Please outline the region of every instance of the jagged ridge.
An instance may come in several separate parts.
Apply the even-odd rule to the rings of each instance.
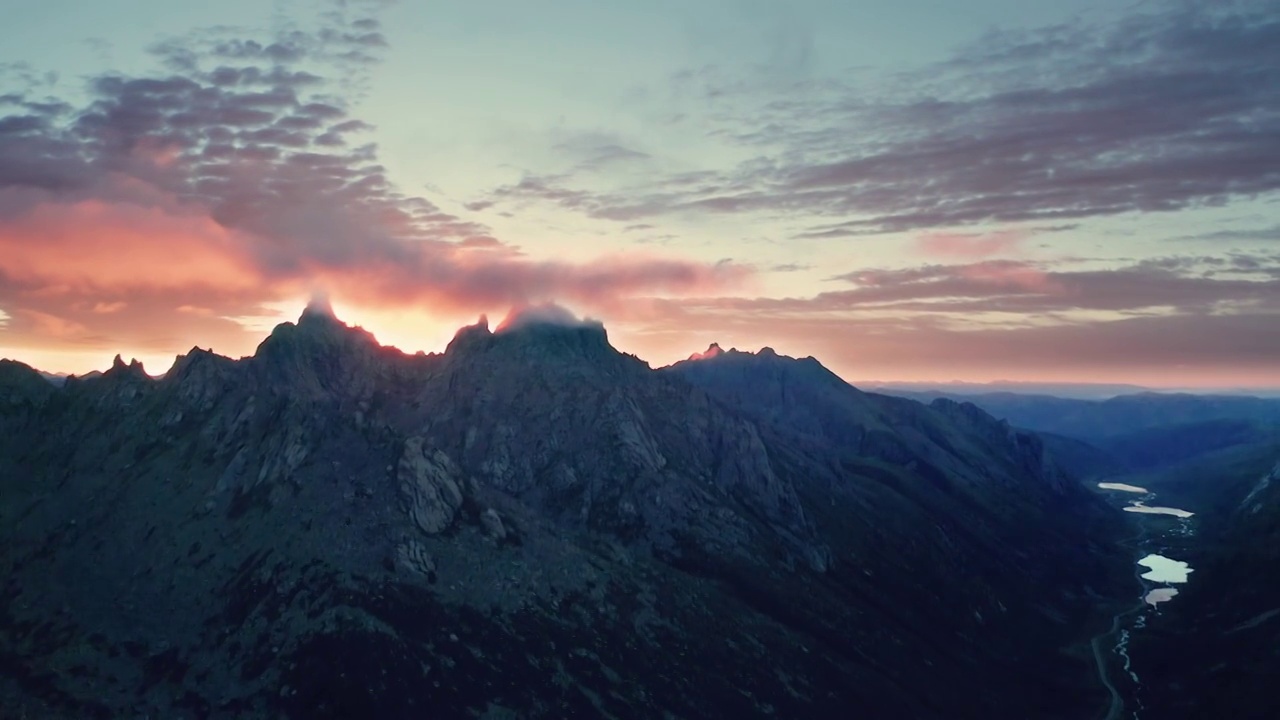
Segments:
[[[1087,614],[1086,586],[1108,582],[1102,530],[1106,509],[1053,478],[1034,444],[971,408],[926,407],[859,393],[811,360],[725,353],[696,378],[679,368],[658,372],[610,347],[602,325],[533,319],[463,328],[443,355],[406,356],[339,322],[327,308],[309,308],[297,323],[278,326],[253,357],[235,362],[195,348],[159,380],[120,362],[104,375],[2,396],[20,398],[0,419],[6,480],[0,510],[6,582],[0,654],[23,674],[0,691],[39,710],[106,715],[188,712],[204,715],[417,717],[425,706],[447,717],[519,707],[534,715],[843,716],[851,703],[881,716],[984,717],[1013,708],[1040,717],[1074,714],[1088,670],[1057,653],[1069,633],[1045,624]],[[3,387],[28,387],[30,375],[19,367]],[[734,386],[752,382],[754,399]]]

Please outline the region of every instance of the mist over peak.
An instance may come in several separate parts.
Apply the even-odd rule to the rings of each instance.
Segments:
[[[497,327],[494,333],[499,334],[535,326],[548,326],[566,328],[589,328],[603,330],[603,323],[597,320],[587,318],[579,319],[571,310],[552,302],[522,305],[514,307]]]
[[[323,291],[316,291],[311,297],[300,316],[299,323],[314,319],[319,319],[331,321],[338,321],[328,293]]]

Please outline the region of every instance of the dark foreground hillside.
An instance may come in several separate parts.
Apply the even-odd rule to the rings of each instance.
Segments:
[[[1150,688],[1142,700],[1156,717],[1197,719],[1242,718],[1263,720],[1280,716],[1280,701],[1274,685],[1280,666],[1280,505],[1280,438],[1273,441],[1199,459],[1196,463],[1140,477],[1164,497],[1201,511],[1195,537],[1171,540],[1170,552],[1188,561],[1196,570],[1175,601],[1151,618],[1148,629],[1134,640],[1133,659],[1143,667],[1144,684]]]
[[[482,324],[461,330],[444,355],[406,356],[337,321],[322,308],[308,308],[298,323],[279,326],[251,358],[234,361],[195,349],[159,380],[121,362],[104,374],[53,385],[20,363],[0,362],[0,701],[10,717],[359,717],[363,718],[662,717],[1082,718],[1094,716],[1104,700],[1085,641],[1109,601],[1131,590],[1130,558],[1114,543],[1126,530],[1118,514],[1057,469],[1036,436],[1011,429],[969,404],[915,402],[860,393],[812,361],[741,353],[660,372],[612,349],[600,325],[526,320],[494,333]]]

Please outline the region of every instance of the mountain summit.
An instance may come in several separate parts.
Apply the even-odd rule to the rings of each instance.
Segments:
[[[812,360],[731,351],[658,371],[612,348],[602,325],[547,308],[524,311],[490,331],[487,319],[459,331],[445,354],[403,355],[313,303],[296,322],[279,325],[250,358],[232,360],[195,348],[160,380],[129,371],[127,384],[102,376],[54,386],[20,363],[0,364],[0,559],[5,580],[0,655],[14,672],[0,686],[0,701],[31,716],[370,717],[605,717],[844,717],[853,706],[871,715],[924,718],[1079,717],[1097,698],[1092,665],[1063,652],[1092,613],[1091,596],[1131,577],[1114,546],[1115,512],[1061,476],[1036,441],[970,406],[928,405],[861,393]]]
[[[718,343],[713,342],[708,346],[707,350],[700,352],[696,352],[690,355],[687,359],[690,361],[703,360],[717,357],[724,352]]]
[[[336,321],[337,317],[327,293],[317,292],[311,298],[301,314],[299,324],[311,321]]]

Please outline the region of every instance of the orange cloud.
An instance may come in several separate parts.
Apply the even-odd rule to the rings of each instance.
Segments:
[[[272,261],[279,240],[228,228],[197,207],[153,194],[151,206],[97,199],[38,203],[19,213],[0,217],[0,302],[13,317],[5,328],[8,353],[28,358],[32,351],[53,351],[58,370],[82,372],[99,367],[118,351],[154,359],[212,345],[233,356],[251,352],[261,338],[262,327],[292,318],[311,288],[326,288],[352,316],[385,341],[410,351],[440,349],[458,325],[478,312],[500,312],[514,305],[561,300],[590,313],[625,314],[631,297],[682,296],[738,286],[752,274],[752,268],[725,263],[708,265],[652,256],[619,255],[581,263],[527,258],[496,242],[406,243],[389,256],[356,256],[337,263],[297,245],[285,248],[291,257],[283,266]]]
[[[51,338],[61,340],[79,339],[88,333],[88,328],[83,324],[50,314],[33,310],[22,309],[18,311],[18,319],[27,323],[40,335]]]
[[[244,241],[208,217],[197,214],[178,214],[151,207],[86,200],[73,203],[41,203],[23,214],[0,222],[0,271],[12,281],[46,288],[91,289],[101,292],[137,289],[183,289],[203,285],[235,290],[251,290],[260,280],[242,251]],[[111,303],[102,302],[97,312],[110,312]]]

